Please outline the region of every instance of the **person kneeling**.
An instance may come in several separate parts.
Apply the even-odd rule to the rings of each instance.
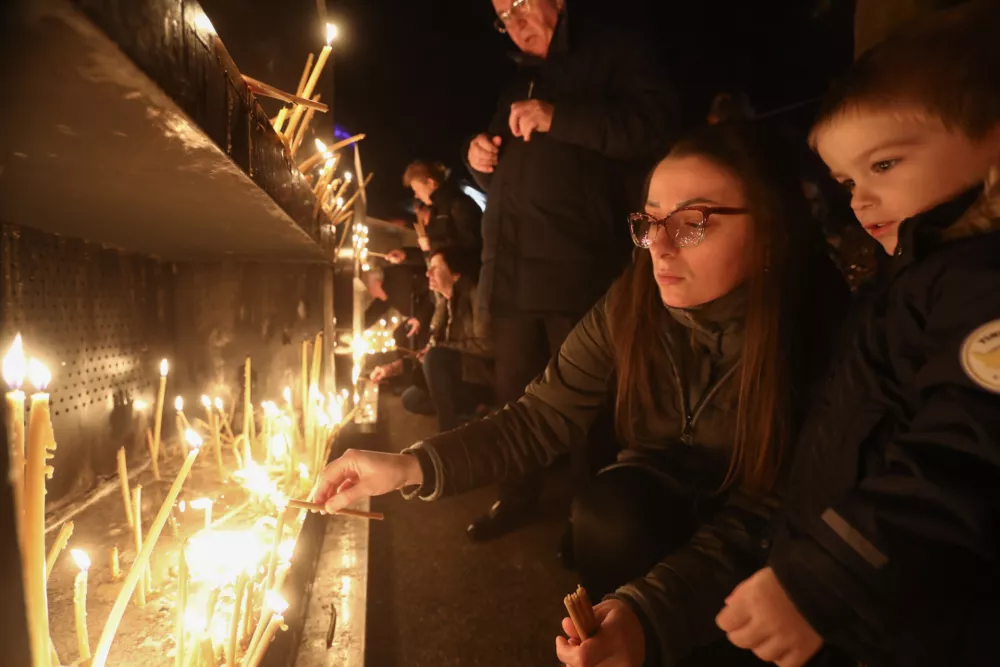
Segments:
[[[475,261],[456,247],[444,247],[434,252],[430,258],[427,274],[431,288],[440,296],[431,325],[431,338],[428,346],[419,353],[426,387],[415,385],[405,391],[402,398],[404,407],[409,411],[420,414],[437,414],[440,433],[451,430],[459,425],[461,415],[474,413],[478,405],[488,403],[491,396],[493,343],[487,327],[481,322],[478,311]]]

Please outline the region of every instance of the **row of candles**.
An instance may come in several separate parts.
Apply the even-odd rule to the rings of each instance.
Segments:
[[[290,386],[283,391],[284,406],[267,400],[261,404],[261,432],[258,438],[250,388],[251,361],[246,359],[243,430],[235,435],[220,398],[200,397],[207,421],[189,422],[181,396],[174,399],[181,466],[148,530],[143,534],[141,486],[130,489],[124,448],[118,451],[118,466],[125,516],[134,532],[136,554],[92,654],[86,619],[86,596],[90,558],[82,549],[69,552],[80,569],[74,584],[74,614],[80,663],[103,667],[130,599],[142,606],[153,587],[149,564],[163,528],[170,522],[177,537],[176,506],[182,514],[187,507],[205,511],[205,528],[187,540],[179,551],[175,667],[217,667],[220,657],[228,667],[255,667],[283,623],[287,604],[279,595],[305,511],[300,510],[289,525],[286,516],[291,498],[307,492],[328,456],[333,433],[355,413],[345,417],[346,390],[337,396],[319,391],[323,337],[315,338],[310,368],[309,341],[303,341],[301,411],[295,409]],[[72,535],[72,522],[64,524],[48,556],[44,553],[45,481],[55,470],[48,463],[56,444],[45,389],[52,378],[43,364],[25,356],[20,334],[3,360],[3,376],[11,390],[6,395],[11,435],[10,481],[14,492],[30,638],[35,666],[46,667],[60,662],[50,638],[47,595],[47,576]],[[238,481],[249,493],[249,500],[225,517],[211,521],[212,499],[176,502],[207,437],[211,441],[219,479]],[[153,427],[146,432],[154,477],[160,478],[162,419],[170,364],[162,360]],[[216,530],[246,507],[260,518],[250,531]],[[32,393],[26,438],[24,426],[26,397],[21,388],[26,375],[37,391]],[[237,466],[229,477],[222,456],[223,443],[229,445]],[[121,579],[117,546],[110,551],[111,578]],[[190,584],[202,584],[204,600],[190,595]],[[228,612],[216,613],[216,608],[231,596]],[[138,400],[132,406],[139,411],[149,406]]]

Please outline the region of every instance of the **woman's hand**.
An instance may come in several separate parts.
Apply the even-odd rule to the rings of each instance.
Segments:
[[[423,484],[423,475],[416,456],[404,454],[391,454],[349,449],[341,457],[327,465],[323,471],[314,499],[315,503],[324,504],[328,513],[339,511],[359,499],[388,493],[406,486]]]
[[[582,642],[570,618],[563,618],[562,627],[570,639],[559,636],[556,640],[556,651],[559,661],[568,667],[641,667],[645,658],[645,639],[641,623],[632,610],[623,601],[611,599],[597,604],[594,608],[595,616],[600,626],[599,631],[592,637]]]
[[[401,263],[406,260],[406,254],[404,250],[400,249],[396,249],[389,251],[386,255],[386,260],[390,263],[396,265]]]

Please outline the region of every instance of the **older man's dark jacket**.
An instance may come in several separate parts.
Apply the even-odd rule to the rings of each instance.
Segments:
[[[799,610],[830,646],[849,655],[851,666],[860,660],[871,667],[982,666],[1000,664],[1000,392],[1000,185],[973,205],[977,191],[902,223],[898,248],[883,285],[866,301],[843,356],[804,425],[770,565]]]
[[[625,215],[637,204],[644,173],[665,150],[674,121],[674,101],[653,60],[634,38],[626,33],[595,30],[585,23],[582,12],[562,15],[546,60],[521,56],[518,74],[502,92],[488,134],[502,137],[499,162],[491,175],[469,170],[488,194],[483,223],[483,265],[480,283],[481,303],[494,314],[581,315],[602,295],[627,261],[630,242]],[[550,132],[533,134],[529,142],[512,136],[508,121],[512,103],[533,98],[551,103],[555,109]]]

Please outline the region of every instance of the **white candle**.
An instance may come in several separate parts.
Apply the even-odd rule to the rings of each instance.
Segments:
[[[199,453],[200,437],[189,438],[193,448],[188,455],[151,526],[141,552],[133,563],[118,595],[97,645],[91,667],[105,667],[113,640],[120,624],[130,597],[149,562],[150,557],[169,515],[171,509],[184,484]]]
[[[27,362],[24,354],[21,334],[17,334],[10,349],[3,359],[2,374],[5,382],[10,389],[6,396],[7,413],[9,426],[10,470],[9,478],[14,491],[14,504],[19,540],[23,514],[23,495],[25,455],[24,450],[24,429],[25,395],[21,389],[27,370]]]
[[[159,453],[161,441],[162,419],[165,396],[165,392],[169,365],[167,359],[162,359],[160,363],[160,377],[154,422],[152,466],[155,480],[160,480],[160,473],[158,463]]]
[[[28,365],[30,381],[39,391],[31,396],[31,407],[27,437],[24,495],[24,519],[22,560],[30,639],[36,667],[50,667],[49,626],[46,584],[46,561],[44,531],[46,482],[48,450],[56,448],[49,410],[49,395],[43,392],[51,378],[47,369],[33,358]]]
[[[80,660],[84,662],[90,659],[91,655],[87,625],[87,613],[86,608],[87,600],[88,573],[91,563],[90,559],[86,553],[79,549],[72,549],[71,554],[80,570],[75,579],[74,596],[74,606],[76,633]]]

